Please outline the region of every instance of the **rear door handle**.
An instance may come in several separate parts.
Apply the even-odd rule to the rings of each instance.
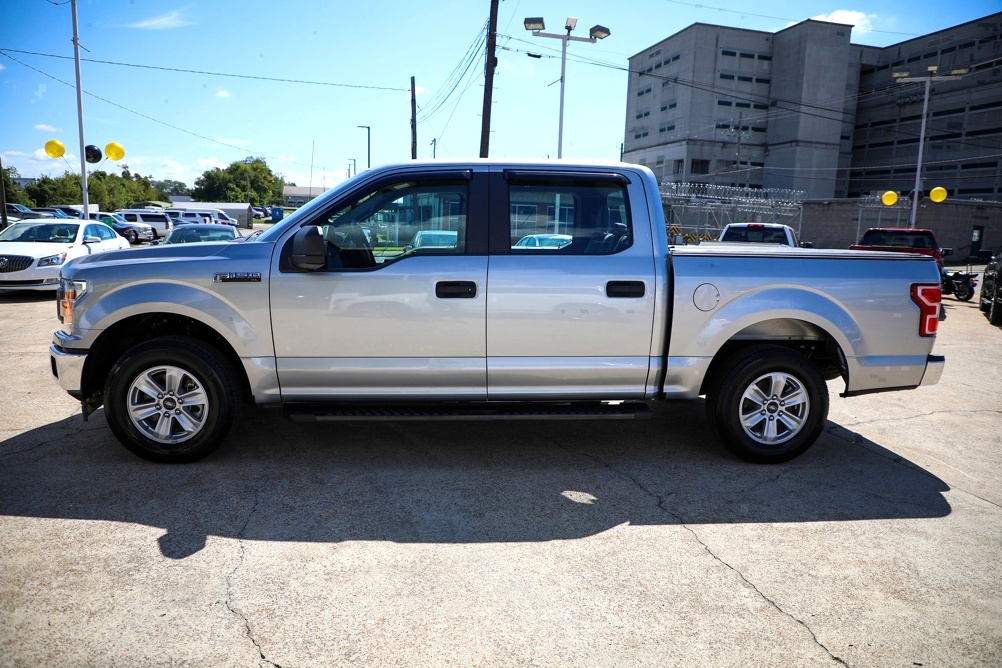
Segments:
[[[606,287],[606,293],[609,298],[637,298],[645,296],[645,283],[642,281],[608,281]]]
[[[472,281],[441,281],[436,283],[435,288],[436,297],[444,299],[448,298],[459,299],[464,299],[475,298],[477,293],[476,283]]]

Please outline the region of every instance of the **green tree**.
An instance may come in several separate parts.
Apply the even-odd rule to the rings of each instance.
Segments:
[[[41,176],[25,188],[27,194],[36,202],[37,206],[46,206],[82,203],[81,181],[79,176],[66,171],[59,177]]]
[[[152,184],[158,195],[157,199],[169,201],[170,197],[178,195],[187,196],[191,194],[191,189],[184,182],[167,179],[165,180],[155,180]]]
[[[30,198],[25,189],[15,185],[14,180],[20,177],[19,173],[15,167],[5,167],[2,171],[3,185],[6,202],[22,204],[26,206],[36,206],[35,202]]]
[[[190,192],[196,201],[222,202],[249,202],[254,205],[263,205],[280,204],[283,200],[284,179],[273,172],[262,159],[250,157],[243,161],[234,162],[224,169],[215,168],[206,172],[196,180],[194,189]]]

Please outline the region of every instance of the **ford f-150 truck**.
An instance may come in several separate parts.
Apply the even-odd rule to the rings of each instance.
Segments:
[[[472,161],[413,162],[369,170],[320,196],[252,240],[130,249],[75,260],[63,268],[57,302],[60,321],[50,351],[53,372],[59,385],[80,401],[85,416],[103,405],[108,425],[128,450],[153,461],[186,462],[206,456],[223,441],[243,404],[281,405],[292,419],[322,420],[635,418],[649,413],[650,401],[704,397],[708,423],[736,455],[755,462],[780,462],[802,454],[820,436],[829,407],[827,380],[844,379],[846,396],[936,384],[945,359],[932,353],[941,299],[939,275],[934,258],[897,254],[729,246],[669,248],[657,181],[645,167],[618,163]],[[562,243],[538,248],[518,244],[523,237],[562,234]],[[416,244],[436,231],[449,243]]]

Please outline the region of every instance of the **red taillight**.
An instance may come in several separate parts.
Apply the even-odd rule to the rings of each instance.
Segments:
[[[938,330],[940,309],[942,293],[940,284],[912,284],[911,289],[911,299],[920,308],[919,335],[925,337],[935,336]]]

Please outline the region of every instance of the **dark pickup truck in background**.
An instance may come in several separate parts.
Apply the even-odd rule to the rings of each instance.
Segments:
[[[909,228],[870,228],[864,232],[857,244],[850,246],[850,250],[865,250],[916,253],[935,257],[941,273],[944,267],[943,258],[952,254],[952,249],[944,249],[940,247],[933,232],[927,229]]]

